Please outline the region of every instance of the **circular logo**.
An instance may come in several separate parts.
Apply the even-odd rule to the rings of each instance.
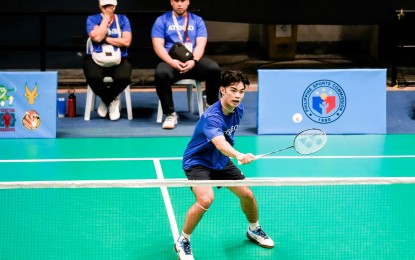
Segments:
[[[339,84],[330,80],[320,80],[314,82],[308,86],[305,90],[303,94],[302,100],[302,104],[305,115],[315,122],[322,124],[328,124],[333,122],[340,118],[344,112],[346,107],[346,96],[344,91]]]
[[[40,125],[41,123],[39,115],[35,110],[30,110],[26,112],[22,120],[22,123],[25,128],[29,130],[33,130],[37,129]]]

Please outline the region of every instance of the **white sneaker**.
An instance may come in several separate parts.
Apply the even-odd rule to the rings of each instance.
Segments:
[[[120,100],[118,99],[114,99],[116,100],[112,101],[109,107],[109,116],[110,120],[118,120],[120,117]]]
[[[272,239],[266,235],[266,233],[262,230],[260,226],[258,226],[256,230],[252,230],[252,232],[249,227],[247,232],[246,235],[248,239],[262,247],[267,248],[272,248],[274,247],[274,243]]]
[[[191,249],[190,243],[186,238],[182,237],[180,237],[175,244],[175,246],[174,248],[180,260],[194,260]]]
[[[99,116],[103,118],[105,118],[106,117],[108,112],[108,108],[105,103],[101,101],[99,106],[97,110]]]
[[[171,114],[167,115],[164,122],[163,123],[162,128],[165,129],[173,129],[177,123],[177,116],[175,112],[174,112]]]

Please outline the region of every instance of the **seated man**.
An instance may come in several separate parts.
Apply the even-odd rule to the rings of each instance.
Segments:
[[[190,1],[188,0],[170,0],[173,11],[165,13],[157,18],[153,26],[151,35],[153,47],[155,52],[161,61],[157,66],[155,72],[155,82],[157,94],[161,103],[163,112],[166,116],[165,120],[162,125],[163,129],[173,129],[177,121],[177,116],[175,110],[171,85],[175,82],[182,79],[194,79],[200,81],[206,81],[206,97],[207,105],[215,103],[218,99],[221,72],[218,64],[210,59],[203,57],[207,40],[207,30],[203,19],[199,16],[187,11]],[[177,42],[184,44],[189,51],[193,53],[193,59],[185,62],[172,58],[169,54],[169,49]]]

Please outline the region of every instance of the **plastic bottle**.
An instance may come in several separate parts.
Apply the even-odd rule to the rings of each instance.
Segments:
[[[69,95],[68,100],[68,117],[75,117],[76,115],[76,100],[75,91],[73,88],[72,90],[68,90]]]

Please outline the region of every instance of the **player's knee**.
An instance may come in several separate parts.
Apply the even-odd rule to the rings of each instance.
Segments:
[[[241,200],[246,201],[255,201],[255,197],[252,191],[251,190],[247,190],[249,191],[244,192],[240,197]]]
[[[198,197],[197,201],[198,205],[199,205],[205,209],[208,209],[213,202],[214,198],[214,197],[209,195],[206,195]]]

